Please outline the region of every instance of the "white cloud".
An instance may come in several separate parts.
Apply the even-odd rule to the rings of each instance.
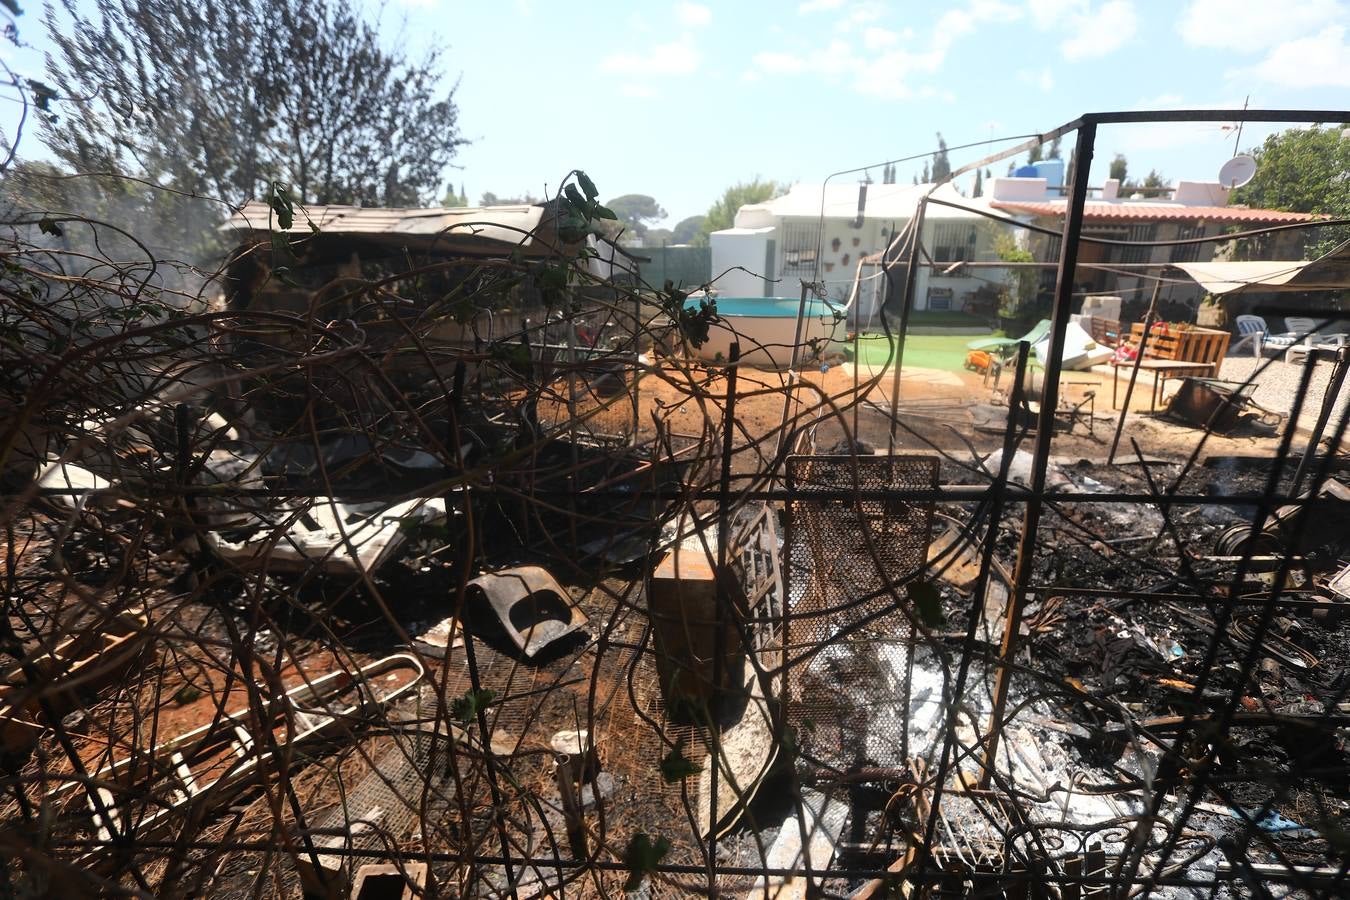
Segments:
[[[1265,83],[1291,88],[1316,88],[1321,87],[1350,88],[1350,44],[1346,40],[1346,27],[1339,25],[1325,28],[1320,34],[1287,41],[1273,48],[1264,59],[1252,67],[1228,73],[1230,77],[1255,78]]]
[[[1137,110],[1154,110],[1182,108],[1183,100],[1182,95],[1174,93],[1164,93],[1150,98],[1142,99],[1132,107]]]
[[[1248,52],[1264,50],[1294,39],[1307,36],[1348,17],[1347,6],[1339,0],[1300,0],[1294,3],[1281,3],[1274,0],[1192,0],[1177,21],[1177,30],[1188,44],[1201,47]]]
[[[692,28],[705,26],[711,23],[712,13],[708,6],[691,2],[679,2],[676,7],[676,18],[681,25]]]
[[[900,36],[894,32],[884,28],[872,26],[865,29],[863,33],[863,44],[869,50],[877,50],[894,44],[899,40]]]
[[[1044,67],[1038,71],[1030,70],[1022,70],[1017,73],[1018,82],[1034,86],[1047,93],[1054,89],[1054,79],[1051,71],[1048,67]]]
[[[1106,56],[1126,43],[1134,36],[1138,24],[1137,15],[1131,0],[1110,0],[1095,9],[1088,8],[1083,12],[1070,14],[1068,18],[1070,33],[1061,44],[1061,51],[1065,58],[1071,61],[1081,61]]]
[[[1065,21],[1071,14],[1081,14],[1086,4],[1083,0],[1029,0],[1028,7],[1033,21],[1037,27],[1043,30],[1047,30]]]
[[[840,7],[845,4],[845,0],[806,0],[798,5],[798,9],[799,13],[805,14],[832,10]]]
[[[753,55],[753,68],[741,77],[750,82],[762,75],[814,74],[835,83],[848,83],[860,94],[887,98],[930,97],[941,96],[935,89],[915,82],[939,72],[956,40],[983,25],[1016,20],[1023,15],[1022,9],[1001,0],[973,0],[940,16],[927,37],[917,36],[912,28],[893,30],[869,23],[885,13],[885,8],[873,0],[851,3],[835,26],[841,35],[820,48],[795,50],[773,49]],[[802,4],[803,11],[827,8],[818,0]],[[829,8],[843,7],[842,3],[833,3]]]
[[[804,58],[790,53],[767,51],[755,54],[752,61],[758,70],[768,74],[795,74],[805,71],[807,66]]]
[[[600,64],[600,71],[608,73],[656,77],[692,74],[697,68],[701,58],[699,50],[687,39],[679,39],[650,48],[647,52],[625,52],[613,54],[603,59]]]
[[[623,96],[646,99],[654,97],[658,94],[655,89],[648,85],[636,83],[626,83],[620,86],[619,91]]]

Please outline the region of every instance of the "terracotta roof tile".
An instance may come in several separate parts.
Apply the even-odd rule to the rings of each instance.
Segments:
[[[1252,209],[1239,206],[1187,206],[1176,204],[1127,203],[1090,201],[1085,204],[1085,219],[1093,221],[1219,221],[1246,223],[1274,223],[1310,221],[1319,217],[1312,214],[1263,209]],[[1063,217],[1066,207],[1066,202],[1044,201],[992,201],[991,207],[1015,214]]]

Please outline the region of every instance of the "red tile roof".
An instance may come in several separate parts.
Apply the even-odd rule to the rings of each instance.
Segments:
[[[1275,223],[1309,221],[1319,217],[1313,214],[1264,209],[1252,209],[1239,206],[1188,206],[1168,204],[1128,203],[1090,201],[1085,204],[1085,219],[1099,221],[1218,221],[1248,223]],[[1065,214],[1066,202],[992,201],[989,206],[1011,213],[1038,216],[1061,217]]]

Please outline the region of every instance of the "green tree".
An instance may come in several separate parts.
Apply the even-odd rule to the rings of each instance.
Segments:
[[[1343,129],[1350,126],[1342,125],[1326,128],[1291,129],[1268,137],[1262,146],[1248,151],[1257,161],[1257,172],[1249,183],[1232,191],[1231,201],[1254,207],[1340,216],[1350,215],[1350,138],[1343,136]]]
[[[693,242],[702,231],[705,217],[701,215],[694,215],[681,220],[672,228],[672,243],[679,244],[687,244]]]
[[[468,207],[467,195],[462,183],[459,192],[456,193],[453,183],[447,187],[446,193],[442,200],[441,205],[448,208],[453,208]]]
[[[234,203],[266,195],[269,182],[283,181],[301,202],[409,206],[435,199],[446,167],[462,144],[453,87],[444,87],[438,50],[413,60],[401,48],[387,45],[354,0],[228,0],[205,4],[179,0],[63,0],[44,20],[54,48],[47,58],[47,75],[60,101],[59,115],[43,124],[43,138],[61,164],[77,172],[110,171],[135,175],[181,192],[218,197]]]
[[[1061,137],[1057,136],[1052,140],[1049,150],[1046,155],[1046,159],[1061,159]]]
[[[627,194],[608,200],[605,206],[614,212],[620,227],[626,229],[629,235],[641,239],[645,236],[650,223],[664,219],[667,213],[651,196],[638,194]]]
[[[951,171],[946,142],[939,131],[936,135],[939,150],[933,157],[933,165],[931,175],[933,181],[939,181],[950,175]]]
[[[1043,158],[1042,144],[1036,144],[1029,152],[1027,162],[1028,165],[1041,161]]]
[[[1116,153],[1110,164],[1108,177],[1119,180],[1123,185],[1127,179],[1128,164],[1126,157],[1122,154]]]
[[[1345,137],[1346,124],[1323,128],[1316,127],[1291,129],[1267,137],[1261,146],[1248,151],[1257,161],[1257,172],[1249,183],[1232,191],[1231,201],[1253,207],[1322,214],[1337,218],[1350,218],[1350,137]],[[1350,229],[1342,226],[1321,229],[1305,247],[1305,258],[1315,258],[1350,237]]]
[[[1152,168],[1139,187],[1155,190],[1168,189],[1170,185],[1165,177],[1155,169]]]
[[[480,205],[485,207],[490,206],[519,206],[538,205],[541,201],[527,192],[523,197],[500,197],[492,192],[484,192],[480,198]]]
[[[693,243],[705,246],[708,242],[708,237],[712,232],[732,227],[736,213],[742,206],[764,202],[785,193],[785,187],[771,180],[762,180],[757,177],[749,182],[741,182],[726,189],[721,197],[710,208],[703,218],[699,232]]]
[[[1025,266],[1006,269],[1000,289],[1000,316],[1013,319],[1025,316],[1034,305],[1039,274],[1035,268]],[[1034,255],[1016,242],[1015,237],[1001,231],[994,240],[994,251],[1001,261],[1016,263],[1028,263],[1034,261]]]
[[[981,197],[983,194],[983,175],[981,169],[976,170],[972,193],[972,197]]]

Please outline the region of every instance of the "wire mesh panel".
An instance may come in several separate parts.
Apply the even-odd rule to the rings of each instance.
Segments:
[[[842,768],[863,764],[869,743],[900,748],[905,744],[911,664],[906,645],[894,643],[913,633],[904,595],[904,583],[924,567],[932,531],[933,501],[911,502],[886,496],[886,492],[937,489],[939,465],[937,457],[915,455],[878,457],[798,456],[787,460],[787,480],[792,499],[787,501],[786,555],[789,613],[787,622],[789,719],[801,727],[818,757]],[[859,704],[862,690],[871,700]]]

